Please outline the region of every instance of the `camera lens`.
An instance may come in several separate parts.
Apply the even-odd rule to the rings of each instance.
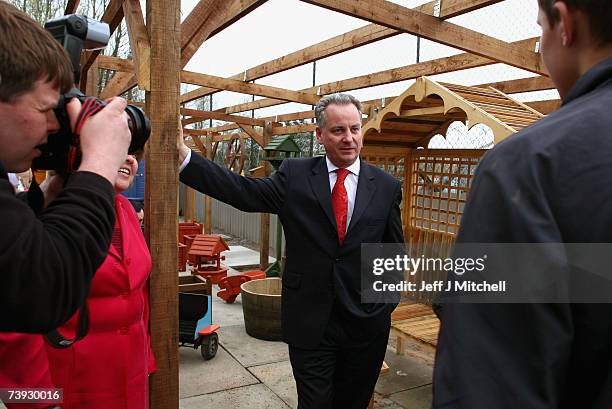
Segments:
[[[141,108],[133,105],[127,105],[125,111],[128,116],[128,124],[132,138],[128,153],[132,153],[140,151],[144,149],[144,146],[150,135],[151,128],[149,119]]]

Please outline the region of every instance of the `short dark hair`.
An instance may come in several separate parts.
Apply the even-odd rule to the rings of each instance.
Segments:
[[[0,0],[0,102],[11,102],[16,98],[32,89],[37,80],[51,81],[63,93],[67,92],[73,85],[72,65],[65,50],[48,32],[29,16],[4,0]]]
[[[612,1],[608,0],[538,0],[539,5],[546,15],[551,25],[553,25],[559,21],[559,15],[553,7],[556,2],[561,1],[565,2],[569,8],[577,9],[584,13],[589,19],[591,33],[596,41],[601,45],[606,45],[612,43]]]

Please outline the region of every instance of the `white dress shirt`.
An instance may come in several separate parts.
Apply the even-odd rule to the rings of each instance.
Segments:
[[[344,182],[344,185],[347,192],[348,200],[347,220],[346,227],[348,229],[351,219],[353,213],[360,169],[360,161],[358,157],[353,164],[346,168],[349,172]],[[334,171],[339,168],[331,162],[327,156],[325,156],[328,172],[330,187],[330,191],[332,191],[337,179],[337,173]]]

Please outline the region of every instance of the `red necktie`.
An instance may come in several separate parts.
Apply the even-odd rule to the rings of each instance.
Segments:
[[[343,245],[346,233],[347,223],[348,201],[348,197],[344,182],[349,172],[347,169],[336,169],[337,179],[332,192],[332,204],[336,220],[338,237],[340,245]]]

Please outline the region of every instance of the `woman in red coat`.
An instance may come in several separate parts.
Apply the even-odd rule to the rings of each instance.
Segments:
[[[64,398],[63,409],[81,408],[148,409],[148,375],[154,371],[155,365],[150,346],[149,321],[149,301],[148,281],[151,265],[150,255],[134,210],[128,200],[118,194],[115,200],[116,224],[111,247],[107,258],[95,274],[87,301],[90,325],[88,334],[84,338],[64,349],[59,349],[47,344],[46,348],[53,382],[57,388],[63,388]],[[115,187],[117,193],[124,192],[130,185],[139,166],[135,156],[128,155],[125,164],[121,167]],[[77,320],[75,316],[59,330],[66,338],[74,336]]]

